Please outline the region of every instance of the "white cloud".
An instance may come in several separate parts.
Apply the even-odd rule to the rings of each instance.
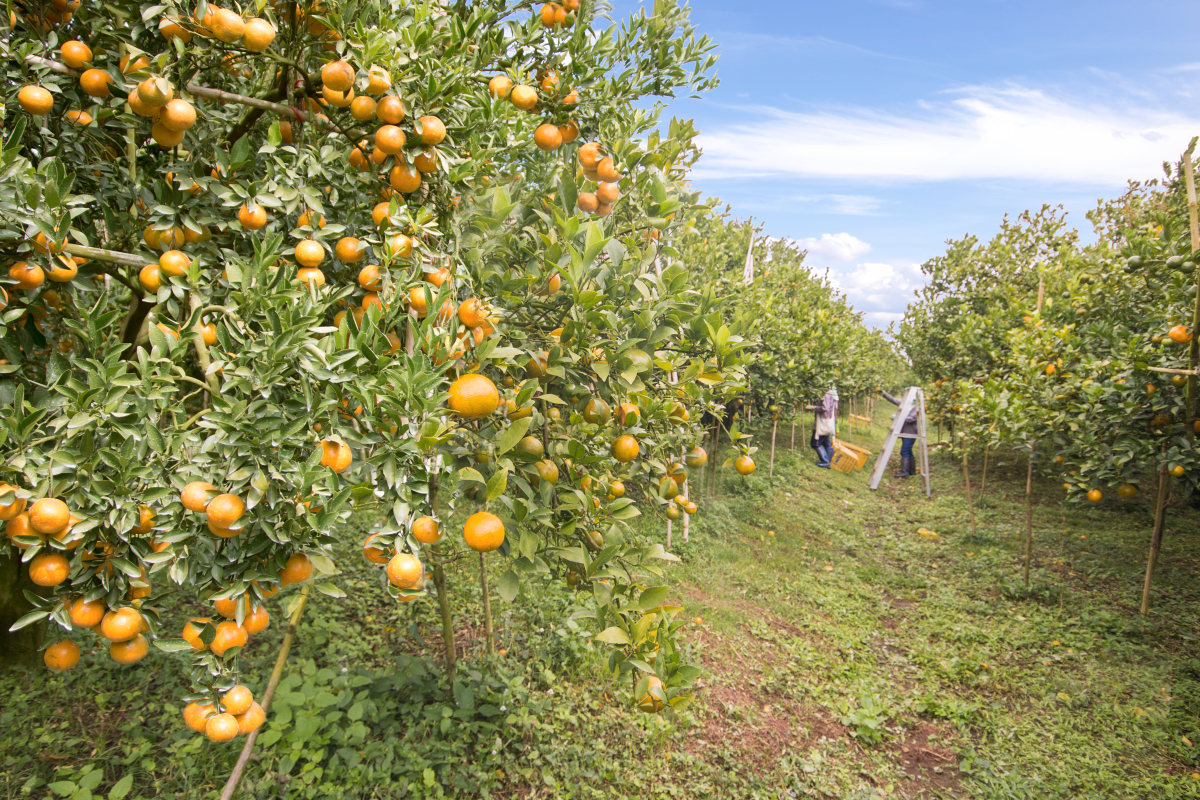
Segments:
[[[865,321],[878,327],[886,327],[888,323],[901,319],[908,304],[913,298],[913,293],[924,283],[919,264],[911,262],[887,263],[867,262],[846,270],[831,270],[829,274],[832,283],[845,294],[855,309],[865,312]]]
[[[842,262],[849,262],[871,251],[871,244],[862,241],[850,234],[844,232],[836,234],[823,233],[819,239],[813,237],[791,240],[794,245],[802,249],[807,250],[810,256]]]
[[[1047,92],[1016,85],[1000,87],[968,87],[954,92],[953,100],[921,103],[905,114],[856,107],[796,113],[769,107],[742,108],[742,116],[756,112],[759,118],[708,132],[698,138],[705,152],[696,168],[696,179],[738,178],[783,175],[864,180],[932,181],[1001,178],[1073,183],[1090,186],[1124,185],[1127,179],[1158,176],[1163,160],[1177,157],[1200,126],[1200,118],[1174,109],[1167,103],[1151,104],[1115,90],[1112,95],[1126,98],[1126,104],[1102,105],[1088,100],[1057,97]]]

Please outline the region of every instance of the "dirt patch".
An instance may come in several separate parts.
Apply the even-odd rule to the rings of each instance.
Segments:
[[[901,741],[893,743],[889,748],[892,753],[894,762],[909,776],[900,795],[907,797],[921,797],[930,788],[948,792],[957,792],[960,785],[960,775],[957,765],[958,761],[955,752],[940,740],[947,738],[947,727],[930,722],[923,722],[915,728],[906,730]]]

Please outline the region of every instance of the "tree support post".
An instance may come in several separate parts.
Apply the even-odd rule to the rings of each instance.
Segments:
[[[1144,617],[1148,614],[1151,587],[1153,574],[1162,541],[1167,498],[1169,494],[1169,480],[1165,459],[1159,471],[1159,482],[1155,518],[1140,608],[1140,614]]]
[[[1036,442],[1031,447],[1028,466],[1026,488],[1026,536],[1024,570],[1024,587],[1029,588],[1033,536],[1032,519],[1032,483],[1034,460],[1034,453]]]
[[[491,655],[495,649],[494,645],[493,626],[485,559],[485,553],[479,552],[480,575],[483,601],[485,616],[485,628],[487,652]]]

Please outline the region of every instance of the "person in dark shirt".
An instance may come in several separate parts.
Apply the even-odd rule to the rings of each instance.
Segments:
[[[918,430],[918,410],[914,404],[905,420],[901,430],[902,441],[901,448],[901,466],[899,471],[893,474],[897,477],[906,478],[916,474],[916,467],[913,449]],[[885,399],[897,406],[901,406],[901,401],[881,388],[880,393]]]

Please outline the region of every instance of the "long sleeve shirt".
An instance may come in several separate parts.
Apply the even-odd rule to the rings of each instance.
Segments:
[[[915,434],[919,431],[917,429],[918,409],[914,406],[906,418],[901,431],[902,434]],[[901,406],[901,401],[889,393],[885,390],[881,390],[882,396],[887,400],[897,406]]]

